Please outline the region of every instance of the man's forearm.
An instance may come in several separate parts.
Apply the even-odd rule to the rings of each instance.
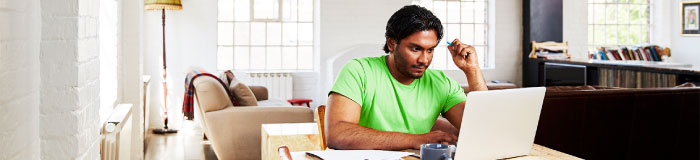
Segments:
[[[400,150],[412,148],[417,148],[422,143],[416,140],[418,135],[396,132],[389,132],[381,131],[361,126],[357,124],[342,121],[334,124],[333,129],[327,130],[330,132],[328,139],[328,147],[336,149],[364,149],[387,150]]]
[[[464,72],[467,78],[469,86],[469,90],[472,91],[481,91],[488,90],[480,68],[477,67],[473,69],[464,70]]]

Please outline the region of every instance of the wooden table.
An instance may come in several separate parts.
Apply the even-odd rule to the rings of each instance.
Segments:
[[[554,150],[540,145],[534,144],[532,149],[529,155],[525,156],[518,157],[512,158],[507,158],[510,160],[582,160],[582,159],[571,155]],[[314,157],[307,155],[303,152],[292,152],[292,160],[319,160],[319,158]],[[412,156],[408,156],[401,159],[408,160],[419,160],[419,158],[417,157]],[[418,154],[420,152],[417,150],[406,150],[406,152],[413,152]]]

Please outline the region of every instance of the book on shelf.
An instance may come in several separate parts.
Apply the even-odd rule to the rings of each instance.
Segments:
[[[663,48],[657,45],[642,44],[640,45],[625,46],[615,47],[600,47],[588,54],[591,59],[607,60],[622,61],[664,61],[665,57],[670,56],[670,48]]]

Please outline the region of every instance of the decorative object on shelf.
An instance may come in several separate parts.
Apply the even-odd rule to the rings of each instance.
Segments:
[[[163,30],[162,34],[163,44],[163,51],[162,55],[163,61],[163,78],[164,102],[163,106],[164,122],[164,128],[154,129],[153,132],[159,134],[173,133],[177,133],[177,130],[168,128],[167,102],[167,83],[166,79],[167,75],[166,64],[166,57],[165,34],[165,10],[182,10],[182,5],[180,0],[144,0],[144,6],[145,10],[161,10],[162,14],[162,24]]]
[[[685,1],[681,3],[681,35],[684,36],[700,36],[700,1],[696,1],[690,2]]]
[[[532,50],[530,54],[529,53],[529,57],[535,59],[539,58],[543,58],[549,60],[569,60],[571,57],[568,52],[568,42],[550,42],[552,41],[544,42],[540,42],[532,41]]]

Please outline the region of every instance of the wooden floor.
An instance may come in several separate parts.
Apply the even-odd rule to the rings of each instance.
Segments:
[[[154,134],[150,131],[146,138],[146,144],[145,159],[149,160],[216,160],[216,157],[208,142],[202,139],[203,133],[201,130],[194,127],[194,122],[190,121],[183,121],[183,125],[178,133],[164,135]]]

